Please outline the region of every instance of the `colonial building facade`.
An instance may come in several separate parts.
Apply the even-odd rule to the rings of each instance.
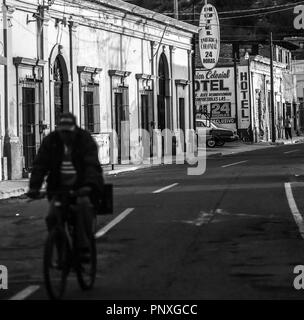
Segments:
[[[109,144],[112,128],[116,131],[118,138],[118,150],[124,147],[120,142],[122,136],[128,137],[125,147],[131,149],[142,141],[140,134],[135,136],[130,133],[136,129],[146,129],[149,133],[154,129],[160,133],[164,128],[173,130],[193,128],[192,61],[192,37],[198,32],[196,27],[119,0],[77,1],[3,0],[1,14],[3,28],[0,33],[0,107],[1,179],[17,179],[27,174],[31,169],[34,157],[44,136],[55,128],[60,113],[69,111],[75,114],[80,126],[90,131],[100,146],[100,162],[109,163]],[[128,123],[121,127],[121,122]]]

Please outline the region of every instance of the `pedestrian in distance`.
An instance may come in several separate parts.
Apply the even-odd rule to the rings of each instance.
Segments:
[[[292,136],[291,129],[292,127],[291,120],[289,115],[286,116],[288,117],[286,117],[284,123],[285,133],[285,137],[288,141],[289,137],[292,141]]]

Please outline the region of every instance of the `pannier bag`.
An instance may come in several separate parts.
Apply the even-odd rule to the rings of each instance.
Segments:
[[[113,214],[113,185],[111,184],[104,184],[103,189],[103,193],[99,199],[99,203],[96,214],[99,215]]]

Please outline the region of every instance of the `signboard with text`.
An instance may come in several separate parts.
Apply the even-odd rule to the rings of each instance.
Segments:
[[[235,93],[234,76],[234,67],[221,67],[219,68],[215,68],[211,70],[196,70],[195,81],[195,90],[196,112],[196,117],[204,117],[206,114],[211,117],[212,121],[223,125],[228,128],[235,129],[236,125]]]
[[[202,9],[200,16],[199,27],[200,27],[199,32],[199,46],[201,61],[204,68],[209,69],[213,69],[216,65],[218,61],[220,49],[220,31],[219,20],[217,12],[215,7],[210,4],[206,4]]]
[[[239,66],[238,69],[238,86],[237,90],[238,94],[238,128],[241,129],[247,129],[250,125],[250,104],[249,83],[249,77],[248,66]]]

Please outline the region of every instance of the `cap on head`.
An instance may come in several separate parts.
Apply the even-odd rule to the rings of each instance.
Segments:
[[[57,129],[63,131],[72,131],[75,129],[76,125],[76,118],[72,113],[68,112],[69,113],[64,113],[60,115],[58,124]]]

